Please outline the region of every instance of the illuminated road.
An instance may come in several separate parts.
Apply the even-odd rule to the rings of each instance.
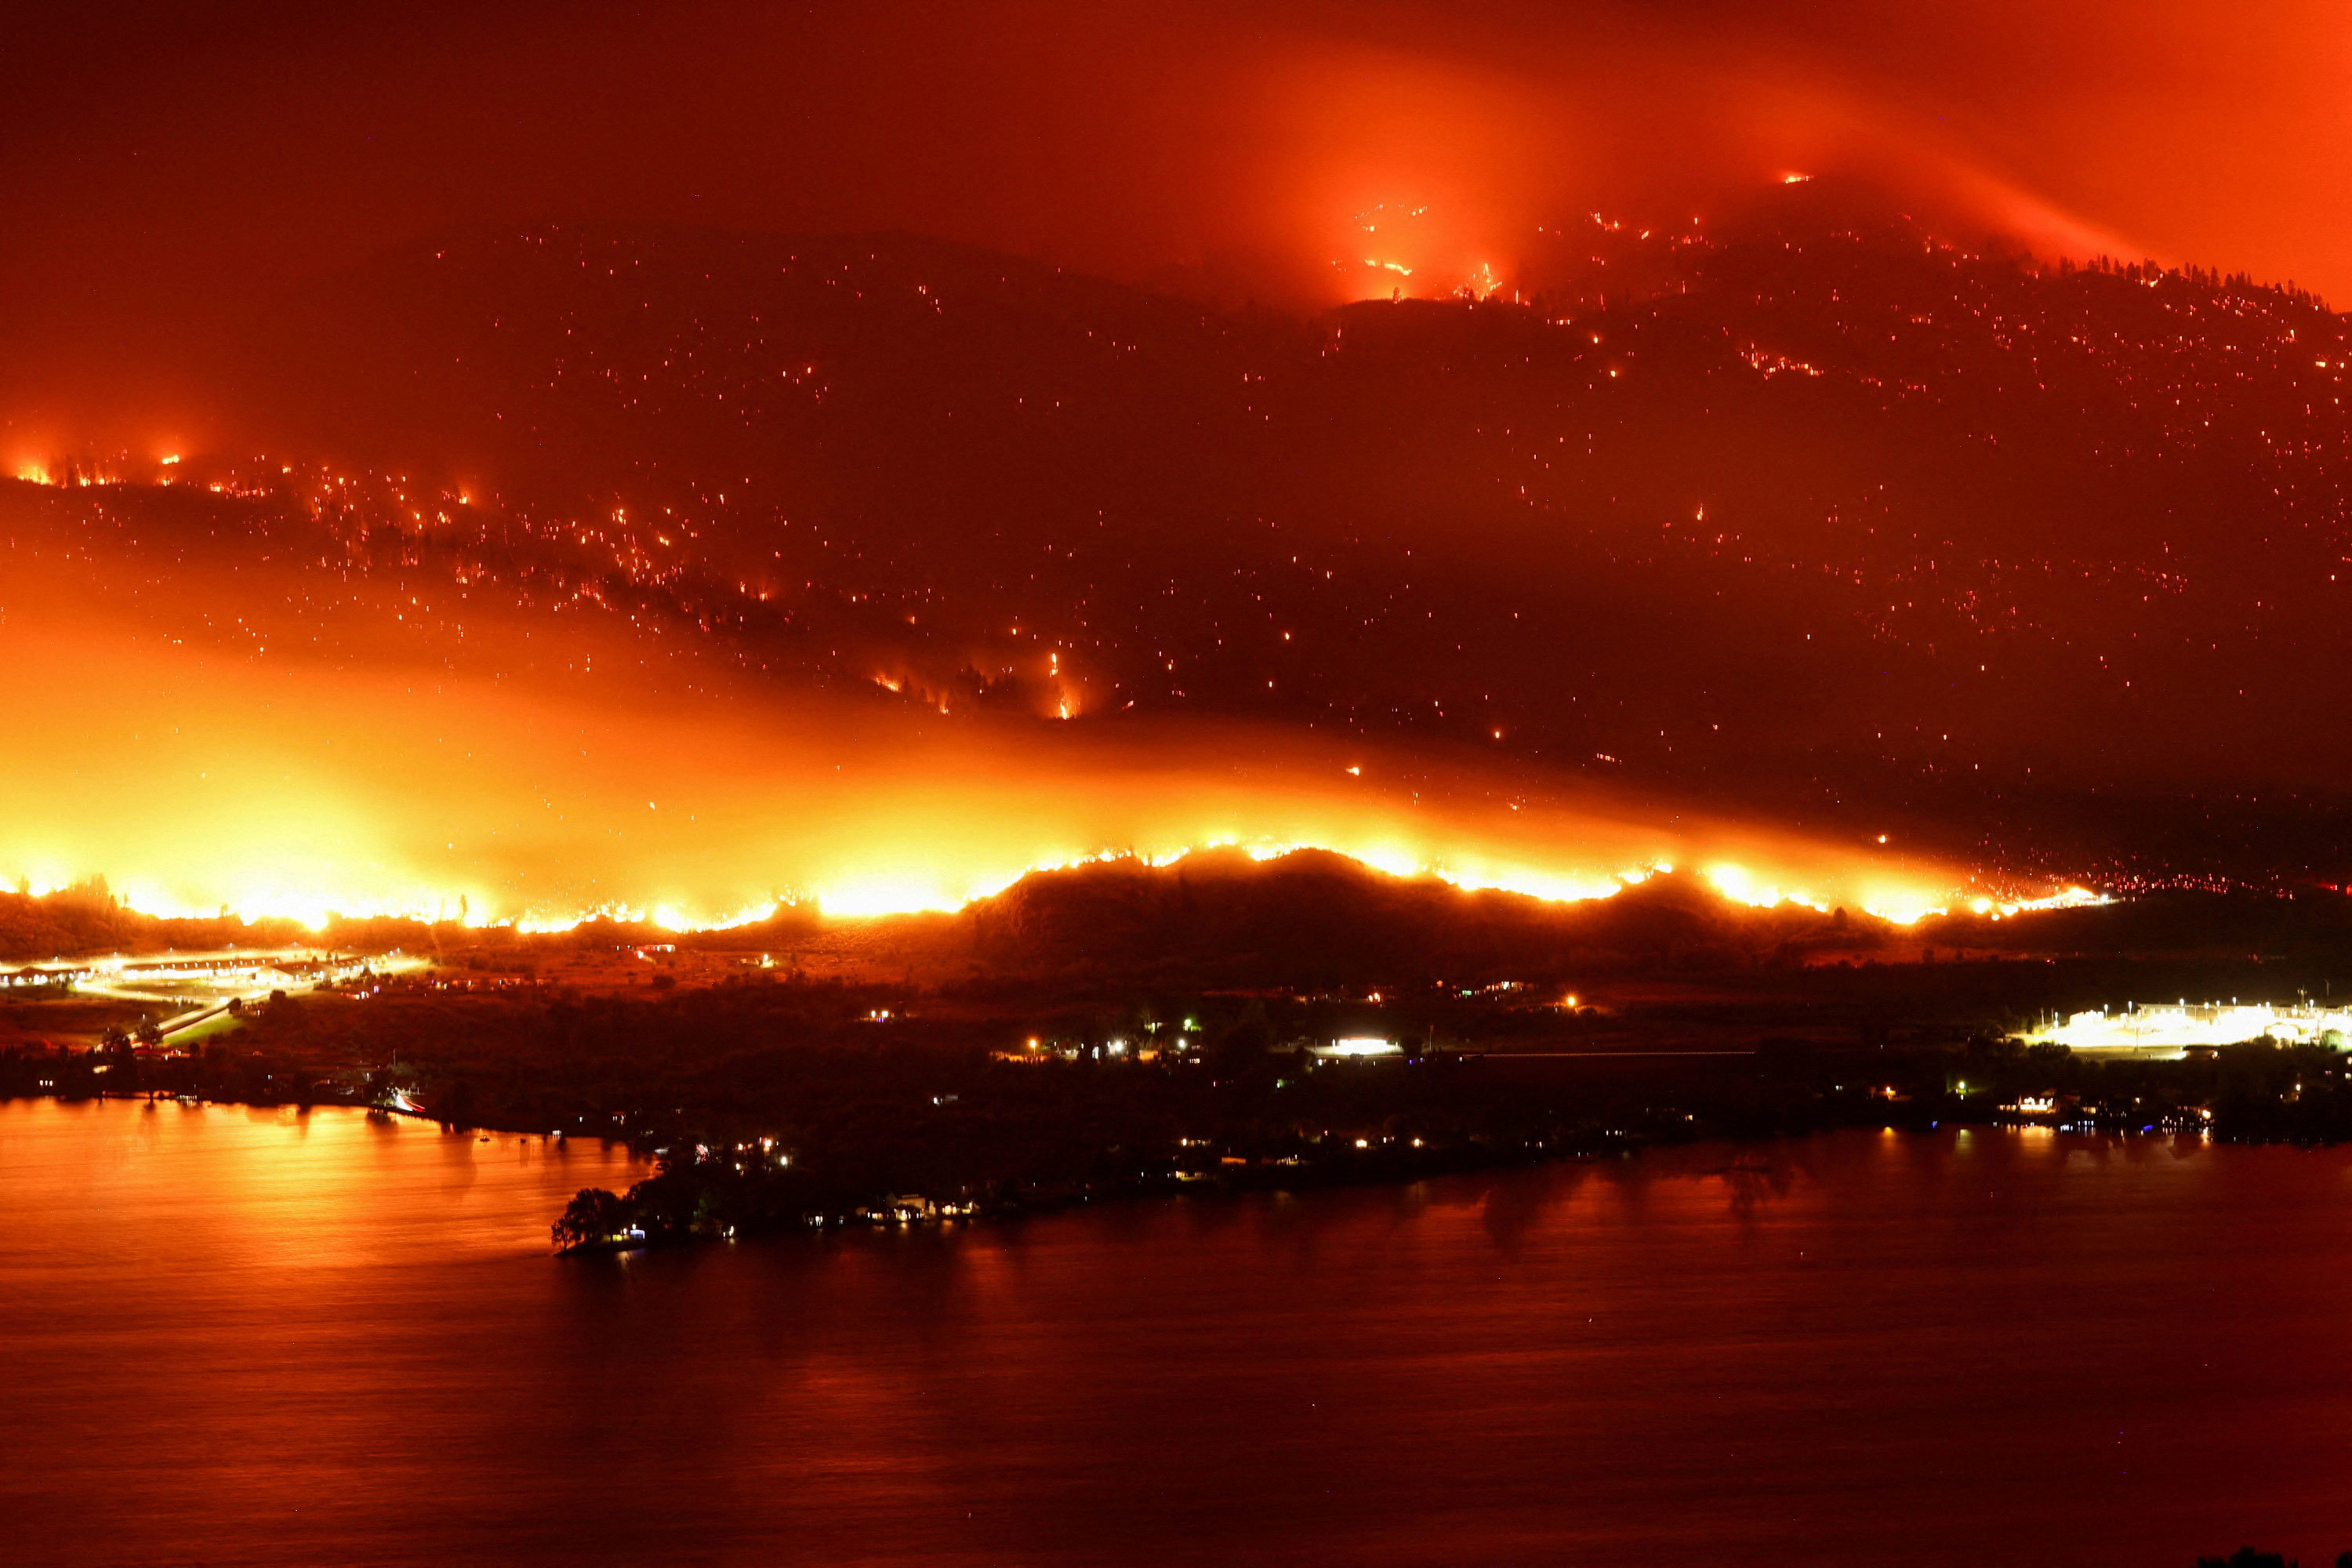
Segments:
[[[204,987],[214,994],[155,1025],[158,1035],[164,1039],[222,1016],[234,1003],[249,1004],[265,1001],[274,993],[292,994],[317,989],[320,984],[355,978],[364,973],[389,974],[425,967],[428,961],[396,952],[341,958],[287,952],[236,955],[236,962],[210,968],[215,961],[199,953],[148,962],[111,961],[72,986],[77,994],[119,1000],[186,1006],[191,987]],[[179,989],[160,989],[163,983],[175,983]],[[287,960],[295,967],[279,967]]]

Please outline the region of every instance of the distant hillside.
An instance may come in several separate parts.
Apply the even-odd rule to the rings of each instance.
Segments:
[[[1118,863],[1036,874],[969,910],[976,954],[987,969],[1013,973],[1312,987],[1562,976],[1601,968],[1716,971],[1793,960],[1821,949],[1865,950],[1885,942],[1889,928],[1878,921],[1790,906],[1764,912],[1731,904],[1687,878],[1663,877],[1607,900],[1561,905],[1502,892],[1466,892],[1437,880],[1394,879],[1335,855],[1304,851],[1262,866],[1237,853],[1201,853],[1166,868]]]
[[[240,920],[163,920],[126,908],[111,894],[102,879],[39,897],[25,892],[0,892],[0,963],[79,958],[108,954],[216,948],[236,943],[251,946],[289,944],[305,940],[309,933],[294,921],[269,921],[247,925]]]
[[[1955,248],[1889,215],[1865,223],[1801,191],[1736,233],[1583,231],[1560,238],[1548,289],[1528,301],[1366,302],[1314,321],[1205,308],[969,248],[902,237],[807,238],[612,226],[457,234],[396,250],[257,325],[237,380],[250,457],[193,457],[180,471],[247,497],[178,536],[200,552],[261,528],[333,571],[608,618],[686,658],[892,704],[1024,714],[1234,716],[1504,757],[1546,776],[1657,787],[1852,832],[1896,816],[1963,857],[2149,882],[2185,875],[2344,879],[2352,737],[2313,714],[2314,693],[2350,672],[2345,323],[2307,295],[2199,274],[2056,268]],[[164,503],[120,487],[73,501],[114,518]]]
[[[1076,992],[1265,986],[1304,991],[1511,980],[1573,982],[1602,975],[1716,976],[1808,963],[1909,963],[1923,954],[2027,957],[2290,959],[2327,971],[2352,948],[2352,896],[2314,889],[2294,897],[2176,889],[2110,904],[1993,917],[1963,910],[1902,928],[1859,911],[1738,904],[1687,874],[1659,875],[1608,899],[1559,903],[1501,891],[1466,891],[1434,879],[1393,877],[1337,854],[1302,850],[1264,863],[1236,851],[1207,850],[1157,868],[1122,859],[1033,874],[959,912],[832,921],[793,908],[762,923],[694,934],[606,920],[547,935],[391,919],[334,920],[316,931],[290,921],[160,920],[125,909],[100,881],[43,896],[0,893],[0,963],[278,944],[437,953],[449,963],[524,966],[563,952],[666,944],[719,952],[766,952],[852,981],[929,984],[1043,984]]]

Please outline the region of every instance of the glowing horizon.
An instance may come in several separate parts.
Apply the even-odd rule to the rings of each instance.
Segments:
[[[0,781],[0,881],[51,891],[100,874],[132,910],[166,918],[406,919],[553,931],[604,916],[685,931],[723,929],[804,907],[837,919],[960,910],[1036,871],[1123,857],[1153,866],[1220,846],[1267,858],[1297,849],[1326,849],[1384,872],[1566,902],[1607,897],[1664,867],[1695,868],[1724,897],[1759,906],[1850,907],[1903,924],[1976,900],[2007,908],[2055,890],[1987,884],[1973,868],[1568,782],[1547,784],[1524,766],[1245,721],[1129,720],[1112,727],[1022,714],[948,717],[924,705],[769,690],[705,665],[667,663],[658,647],[626,630],[549,626],[509,608],[474,605],[425,618],[401,589],[336,585],[339,642],[331,645],[236,576],[180,572],[161,596],[49,566],[28,533],[18,545],[25,593],[0,624],[0,656],[68,677],[0,691],[16,763]]]
[[[1395,880],[1433,879],[1466,892],[1496,891],[1554,904],[1601,901],[1678,868],[1663,859],[1603,874],[1562,873],[1477,860],[1477,871],[1442,860],[1413,861],[1377,846],[1362,850],[1316,843],[1223,837],[1161,851],[1105,850],[1023,865],[1011,872],[961,883],[952,892],[941,881],[903,869],[856,876],[773,900],[727,910],[695,909],[673,901],[611,902],[569,910],[504,908],[489,891],[423,892],[388,900],[341,898],[330,894],[269,893],[239,899],[191,902],[137,878],[119,885],[97,873],[120,906],[143,916],[166,920],[236,919],[247,925],[285,920],[317,932],[336,922],[383,919],[555,935],[603,920],[698,935],[758,924],[803,909],[826,921],[853,921],[961,911],[1035,875],[1097,865],[1171,866],[1194,856],[1232,849],[1262,865],[1298,854],[1331,854]],[[1738,865],[1719,861],[1698,871],[1698,879],[1727,901],[1760,910],[1792,906],[1825,912],[1849,904],[1874,918],[1902,927],[1961,908],[1997,918],[2028,911],[2112,902],[2106,896],[2073,885],[2039,897],[1970,898],[1885,880],[1848,900],[1766,881]],[[19,891],[43,898],[89,884],[90,878],[38,880],[22,873],[14,879]]]

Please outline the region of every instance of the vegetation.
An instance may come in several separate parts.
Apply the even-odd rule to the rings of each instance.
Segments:
[[[1620,1154],[1656,1142],[2032,1120],[2093,1131],[2321,1142],[2352,1139],[2352,1082],[2336,1048],[2252,1043],[2179,1061],[2089,1059],[2012,1038],[2015,1002],[2053,984],[2042,964],[1943,963],[1885,968],[1810,967],[1721,985],[1650,982],[1643,1006],[1569,1008],[1516,984],[1416,987],[1381,994],[1146,990],[992,978],[929,988],[789,979],[740,967],[720,982],[587,996],[518,978],[485,988],[465,969],[269,1001],[183,1053],[114,1027],[98,1047],[0,1045],[0,1094],[180,1094],[266,1104],[344,1104],[420,1112],[454,1125],[623,1140],[656,1163],[656,1173],[626,1194],[583,1194],[556,1227],[562,1246],[1043,1207],[1134,1194],[1390,1180],[1549,1158]],[[1396,1057],[1370,1062],[1318,1058],[1308,1047],[1354,1033],[1397,1041]]]
[[[2331,994],[2343,900],[2149,900],[1995,922],[1951,921],[1912,933],[1919,961],[1897,962],[1885,931],[1832,911],[1739,910],[1665,877],[1597,905],[1555,906],[1382,878],[1324,856],[1259,868],[1211,861],[1042,875],[961,916],[866,930],[863,979],[809,979],[794,966],[828,938],[807,923],[770,932],[782,954],[597,930],[544,941],[491,931],[430,969],[276,998],[166,1039],[125,1005],[16,996],[0,1003],[0,1094],[174,1094],[267,1104],[349,1104],[520,1132],[624,1140],[658,1167],[629,1194],[583,1194],[557,1227],[561,1246],[1037,1207],[1127,1194],[1396,1179],[1516,1162],[1621,1153],[1654,1142],[2029,1120],[2095,1131],[2323,1142],[2352,1138],[2352,1094],[2339,1045],[2231,1047],[2185,1061],[2087,1059],[2016,1040],[2035,1017],[2121,996]],[[2236,953],[2138,957],[2225,915]],[[1311,1046],[1366,1034],[1397,1043],[1391,1060],[1318,1059]],[[2093,955],[2054,959],[2017,950],[2040,931]]]

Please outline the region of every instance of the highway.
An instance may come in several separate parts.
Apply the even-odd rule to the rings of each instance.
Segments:
[[[165,1039],[219,1016],[234,1003],[266,1002],[274,992],[295,994],[316,989],[320,984],[356,978],[363,973],[384,974],[425,966],[426,961],[397,952],[370,955],[327,955],[291,951],[179,955],[146,961],[107,961],[72,987],[77,994],[128,1001],[179,1005],[184,1009],[155,1024],[157,1033]],[[212,994],[193,998],[189,991],[199,986]]]

